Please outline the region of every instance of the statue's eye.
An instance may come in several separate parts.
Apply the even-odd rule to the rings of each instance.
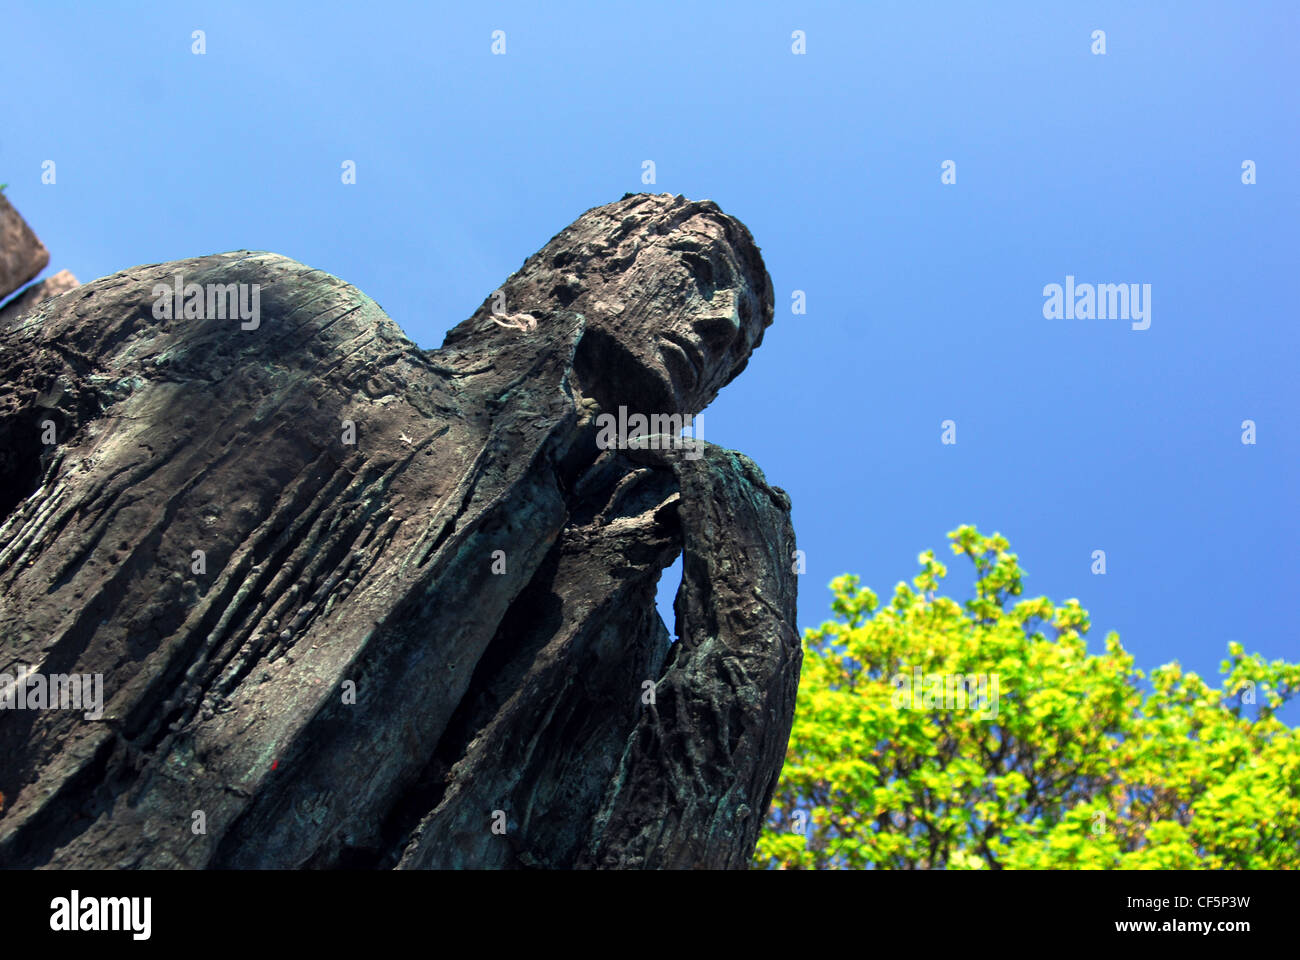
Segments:
[[[700,294],[706,299],[711,299],[715,289],[714,272],[710,261],[699,253],[691,252],[684,252],[681,258],[690,270]]]

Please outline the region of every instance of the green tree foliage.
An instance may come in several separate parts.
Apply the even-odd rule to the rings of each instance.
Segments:
[[[805,633],[803,672],[786,764],[755,857],[756,866],[783,868],[1126,868],[1300,868],[1300,732],[1277,720],[1276,710],[1300,689],[1300,665],[1248,656],[1239,644],[1229,643],[1220,689],[1173,663],[1152,670],[1149,687],[1113,632],[1099,656],[1086,653],[1087,614],[1077,600],[1022,599],[1022,571],[1006,540],[965,526],[949,534],[954,553],[974,562],[975,596],[963,604],[937,594],[947,569],[927,550],[911,587],[900,582],[886,607],[852,575],[832,582],[834,620]]]

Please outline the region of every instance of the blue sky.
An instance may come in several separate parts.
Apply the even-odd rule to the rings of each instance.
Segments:
[[[1113,628],[1145,669],[1172,659],[1212,676],[1231,639],[1270,657],[1300,657],[1295,611],[1299,578],[1296,271],[1300,195],[1296,51],[1300,6],[1290,2],[1025,4],[487,3],[437,10],[432,4],[39,4],[5,7],[0,182],[63,267],[85,281],[135,265],[243,248],[272,250],[343,277],[374,297],[419,345],[433,347],[528,256],[585,209],[642,189],[712,199],[751,227],[774,281],[778,317],[748,369],[704,414],[705,438],[747,452],[793,499],[796,530],[809,567],[801,585],[800,624],[812,627],[828,616],[828,580],[851,571],[883,595],[916,572],[915,556],[962,522],[1007,535],[1028,573],[1028,594],[1079,598],[1093,616],[1093,648]],[[1044,320],[1042,288],[1069,275],[1081,282],[1151,284],[1151,328],[1136,332],[1123,320]],[[1257,422],[1258,443],[1241,444],[1242,420]],[[357,184],[340,184],[342,161],[356,161]],[[506,55],[491,54],[492,30],[506,31]],[[1095,549],[1106,550],[1107,575],[1090,573]],[[791,315],[794,289],[806,291],[807,314]],[[939,442],[945,419],[956,421],[957,444]],[[193,30],[206,31],[206,55],[191,54]],[[643,160],[655,160],[657,184],[641,184]],[[56,161],[57,183],[41,184],[41,163]],[[1241,183],[1242,161],[1255,161],[1258,183]],[[807,54],[792,54],[792,31],[805,31]],[[1096,29],[1106,31],[1106,55],[1090,52]],[[940,183],[944,160],[956,163],[956,184]]]

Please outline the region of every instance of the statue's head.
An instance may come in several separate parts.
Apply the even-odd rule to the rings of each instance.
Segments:
[[[689,201],[679,196],[638,194],[588,211],[548,243],[507,280],[495,302],[491,296],[482,309],[449,335],[446,346],[460,352],[472,336],[513,337],[545,336],[547,327],[583,316],[584,330],[574,362],[576,386],[609,410],[623,404],[636,413],[696,413],[712,401],[722,387],[742,371],[773,317],[773,290],[758,249],[745,225],[723,213],[712,201]]]

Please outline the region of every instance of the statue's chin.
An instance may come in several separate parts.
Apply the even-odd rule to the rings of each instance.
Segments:
[[[603,409],[613,411],[624,405],[630,412],[653,413],[689,412],[682,405],[688,402],[666,365],[656,352],[653,357],[646,357],[628,348],[620,340],[597,328],[588,328],[578,347],[574,363],[574,370],[583,393],[597,401]]]
[[[696,393],[702,378],[704,360],[697,347],[687,338],[670,333],[661,335],[657,350],[659,363],[654,365],[672,385],[674,395],[679,398],[691,396]]]

